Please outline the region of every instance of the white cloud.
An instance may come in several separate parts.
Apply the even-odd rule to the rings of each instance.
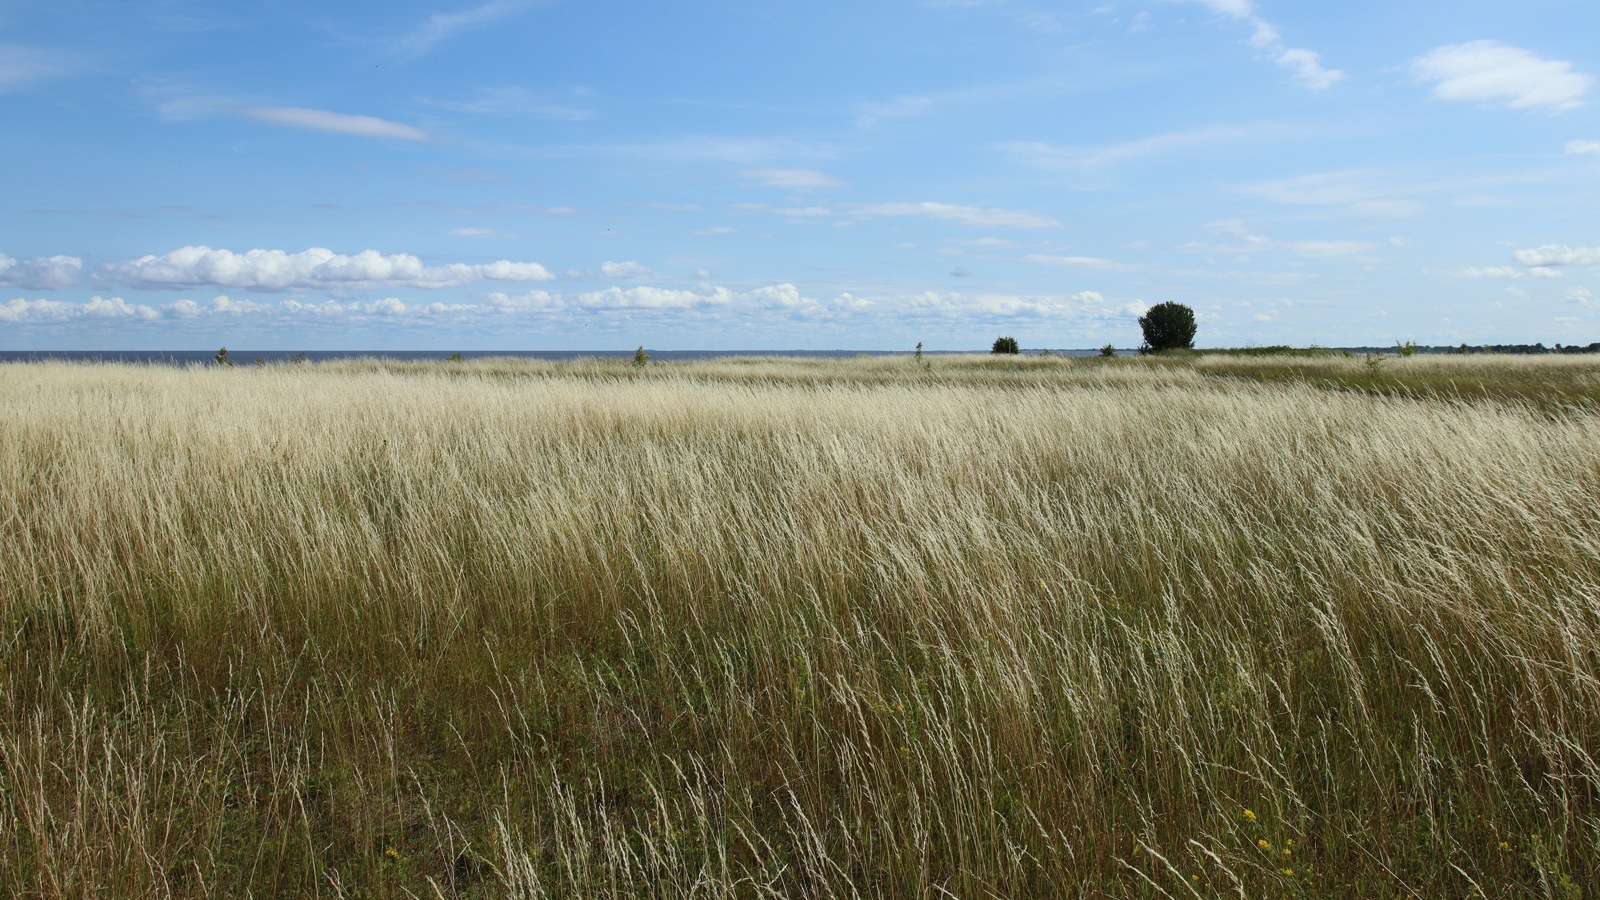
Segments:
[[[1205,226],[1205,232],[1216,236],[1242,238],[1248,244],[1254,246],[1265,246],[1271,243],[1270,239],[1264,236],[1256,234],[1241,219],[1227,219],[1209,222]]]
[[[919,216],[941,221],[951,221],[975,227],[1047,228],[1060,226],[1059,220],[1036,212],[974,207],[931,202],[916,203],[887,203],[862,207],[857,213],[863,217],[876,217]]]
[[[1217,13],[1237,18],[1249,18],[1254,16],[1255,8],[1252,0],[1199,0],[1205,5]]]
[[[1129,271],[1136,267],[1104,258],[1085,256],[1065,256],[1041,254],[1030,254],[1024,258],[1029,261],[1053,265],[1111,271]]]
[[[1311,174],[1246,185],[1244,191],[1278,203],[1296,205],[1347,205],[1382,200],[1381,191],[1372,184],[1373,174],[1364,170],[1344,170]]]
[[[1347,240],[1307,240],[1290,242],[1285,245],[1293,252],[1303,255],[1319,258],[1338,258],[1356,255],[1377,249],[1383,245],[1375,242]]]
[[[858,127],[869,128],[885,120],[915,117],[929,111],[937,100],[931,96],[911,96],[899,98],[885,102],[874,102],[862,104],[855,121]]]
[[[1578,266],[1589,266],[1600,265],[1600,248],[1569,247],[1565,245],[1545,245],[1535,249],[1523,249],[1515,251],[1513,255],[1517,262],[1530,267]]]
[[[70,74],[78,67],[74,58],[54,51],[14,44],[0,44],[0,94],[23,89],[39,82]]]
[[[1435,82],[1433,92],[1439,99],[1496,102],[1518,109],[1543,108],[1559,113],[1581,105],[1595,78],[1574,70],[1571,62],[1543,59],[1527,50],[1491,40],[1479,40],[1462,44],[1442,46],[1413,61],[1411,70],[1419,79]]]
[[[1210,235],[1234,240],[1227,243],[1217,243],[1198,241],[1183,243],[1177,249],[1183,252],[1215,254],[1249,254],[1267,250],[1276,246],[1272,239],[1256,232],[1239,219],[1226,219],[1207,223],[1203,229]]]
[[[607,261],[603,263],[600,268],[601,275],[606,278],[622,279],[647,277],[652,274],[648,268],[634,261],[618,262]]]
[[[1214,12],[1251,25],[1253,30],[1249,43],[1281,67],[1290,71],[1292,78],[1303,86],[1315,90],[1327,89],[1345,79],[1347,74],[1339,70],[1323,67],[1318,53],[1304,48],[1292,48],[1285,45],[1277,28],[1260,18],[1252,0],[1198,0]]]
[[[415,127],[370,116],[345,114],[324,110],[293,107],[249,107],[239,110],[242,114],[266,123],[307,130],[367,137],[412,141],[427,141],[432,139],[428,133]]]
[[[212,300],[204,310],[211,313],[235,316],[241,316],[270,310],[273,305],[249,300],[235,300],[225,295],[219,295]]]
[[[844,182],[824,172],[806,169],[758,168],[741,171],[740,175],[767,187],[801,190],[836,188],[844,186]]]
[[[1366,218],[1401,219],[1419,218],[1427,212],[1427,206],[1419,201],[1392,199],[1374,199],[1355,202],[1349,206],[1349,211],[1358,216]]]
[[[214,286],[269,291],[302,289],[368,288],[379,286],[405,286],[419,288],[445,288],[480,281],[547,281],[555,277],[540,264],[502,261],[486,264],[452,264],[430,268],[410,254],[383,254],[371,249],[352,255],[337,254],[321,247],[296,253],[256,249],[241,253],[191,245],[160,256],[148,256],[107,267],[105,273],[109,278],[135,288],[181,288],[199,286]]]
[[[1237,189],[1278,203],[1296,205],[1342,206],[1346,212],[1357,218],[1380,219],[1408,219],[1420,217],[1427,212],[1427,206],[1420,201],[1395,197],[1395,193],[1417,191],[1416,183],[1404,184],[1394,177],[1367,170],[1345,170],[1310,174],[1288,178],[1242,185]]]
[[[710,306],[725,306],[733,301],[735,295],[725,288],[717,288],[708,293],[685,290],[665,289],[652,286],[642,286],[628,289],[613,287],[604,290],[580,294],[577,301],[580,306],[592,309],[692,309]]]
[[[1510,266],[1483,267],[1473,266],[1461,269],[1453,273],[1456,277],[1478,279],[1521,279],[1529,276],[1525,270]]]
[[[1334,259],[1359,255],[1384,247],[1387,243],[1353,240],[1314,240],[1280,241],[1255,232],[1238,219],[1229,219],[1207,223],[1205,231],[1216,236],[1235,240],[1225,243],[1191,242],[1178,246],[1179,251],[1213,254],[1251,254],[1270,251],[1286,251],[1305,256],[1326,259]]]
[[[0,252],[0,285],[9,285],[38,290],[53,290],[72,286],[78,283],[83,264],[80,258],[59,255],[23,260],[14,259]]]
[[[905,322],[930,321],[944,323],[968,323],[987,327],[998,320],[1109,320],[1123,318],[1126,308],[1108,302],[1099,292],[1086,290],[1071,294],[1022,294],[934,292],[879,298],[872,303],[876,313]]]
[[[18,324],[55,323],[81,319],[132,320],[151,320],[159,318],[160,314],[151,307],[130,303],[119,297],[109,299],[96,296],[86,303],[77,303],[40,299],[33,300],[15,299],[5,304],[0,304],[0,321]]]
[[[569,152],[591,155],[601,154],[664,163],[689,163],[712,162],[755,167],[798,160],[808,161],[829,159],[838,155],[831,146],[799,142],[784,138],[764,138],[701,136],[692,136],[678,139],[655,142],[574,147]]]
[[[463,227],[449,230],[449,234],[459,237],[472,238],[501,238],[514,236],[497,230],[477,227]]]
[[[462,319],[472,315],[496,311],[501,307],[493,298],[505,298],[503,294],[491,295],[491,305],[430,303],[424,304],[406,301],[396,297],[386,297],[366,302],[329,300],[318,303],[306,303],[292,299],[276,302],[263,302],[220,295],[203,304],[185,298],[163,306],[161,312],[167,319],[190,320],[201,318],[261,318],[291,321],[309,318],[322,321],[358,321],[370,318],[417,320],[444,317]]]
[[[1303,86],[1316,90],[1326,89],[1345,79],[1345,73],[1339,70],[1328,69],[1322,66],[1319,54],[1303,48],[1286,48],[1274,51],[1273,59],[1281,67],[1291,70],[1293,78]]]
[[[1588,305],[1593,296],[1592,292],[1583,286],[1569,288],[1566,294],[1566,299],[1570,302],[1582,305]]]
[[[792,317],[817,318],[830,316],[839,311],[863,308],[862,304],[848,294],[831,303],[806,297],[795,284],[781,283],[739,292],[720,286],[705,285],[695,290],[642,286],[626,289],[615,287],[579,295],[576,306],[589,312],[641,314],[675,312],[700,312],[717,311],[719,315],[732,316],[779,313]]]
[[[1565,148],[1565,153],[1574,155],[1600,154],[1600,141],[1573,140],[1568,143]]]
[[[1272,124],[1247,126],[1219,125],[1179,132],[1171,132],[1113,144],[1084,147],[1064,147],[1038,142],[1007,142],[999,144],[998,148],[1023,164],[1046,171],[1085,171],[1133,160],[1164,156],[1208,146],[1256,142],[1289,135],[1290,131],[1284,126]]]
[[[533,311],[550,311],[565,308],[565,303],[561,297],[541,290],[537,290],[518,295],[511,295],[501,292],[494,292],[489,295],[489,300],[492,307],[504,312]]]

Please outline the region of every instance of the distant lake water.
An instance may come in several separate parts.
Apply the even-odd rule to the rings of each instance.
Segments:
[[[347,350],[303,351],[309,361],[367,358],[410,361],[423,360],[445,360],[457,353],[465,359],[504,357],[557,361],[585,358],[632,359],[635,349],[570,351],[532,350],[456,351],[450,350]],[[126,363],[179,366],[212,362],[216,350],[171,350],[149,351],[115,350],[38,350],[34,351],[0,351],[0,362],[59,361]],[[859,356],[912,356],[914,351],[856,350],[654,350],[645,348],[653,361],[682,361],[754,356],[808,358],[849,358]],[[270,363],[287,362],[300,351],[229,349],[229,358],[237,365],[249,365],[260,359]],[[1075,357],[1096,356],[1100,351],[1089,349],[1050,349],[1051,354]],[[1022,355],[1039,354],[1043,349],[1024,349]],[[928,356],[947,355],[943,352],[924,351]],[[978,354],[984,351],[957,351]],[[1119,354],[1132,354],[1137,351],[1129,350]]]

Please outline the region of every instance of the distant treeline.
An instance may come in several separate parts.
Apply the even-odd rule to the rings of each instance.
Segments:
[[[1527,344],[1500,344],[1471,347],[1464,344],[1457,348],[1428,348],[1428,352],[1455,352],[1459,353],[1480,352],[1487,352],[1499,354],[1537,354],[1558,353],[1573,354],[1600,353],[1600,342],[1594,342],[1586,345],[1568,345],[1556,344],[1552,347],[1546,347],[1543,343]]]
[[[1556,344],[1549,348],[1542,343],[1528,344],[1497,344],[1445,346],[1408,346],[1324,348],[1320,347],[1296,348],[1285,345],[1231,349],[1205,352],[1218,352],[1231,355],[1286,355],[1303,356],[1354,355],[1366,353],[1400,353],[1412,352],[1428,354],[1472,354],[1479,353],[1532,355],[1558,353],[1567,354],[1600,354],[1600,341],[1584,345],[1568,345]]]

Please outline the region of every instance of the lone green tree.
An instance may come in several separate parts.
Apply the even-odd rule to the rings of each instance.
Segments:
[[[1196,326],[1193,310],[1185,305],[1174,302],[1164,302],[1151,307],[1138,321],[1143,333],[1144,344],[1140,351],[1150,353],[1173,349],[1192,349]]]
[[[1017,354],[1020,352],[1018,343],[1014,337],[1008,336],[1001,336],[994,341],[991,352],[994,354]]]

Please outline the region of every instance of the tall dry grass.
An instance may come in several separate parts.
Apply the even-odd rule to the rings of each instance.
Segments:
[[[1593,896],[1600,834],[1600,418],[1581,406],[1555,418],[1525,403],[1394,399],[1206,373],[1204,363],[967,360],[737,361],[638,368],[608,363],[347,364],[228,370],[42,364],[0,366],[0,878],[17,896],[902,897],[1159,896]]]

